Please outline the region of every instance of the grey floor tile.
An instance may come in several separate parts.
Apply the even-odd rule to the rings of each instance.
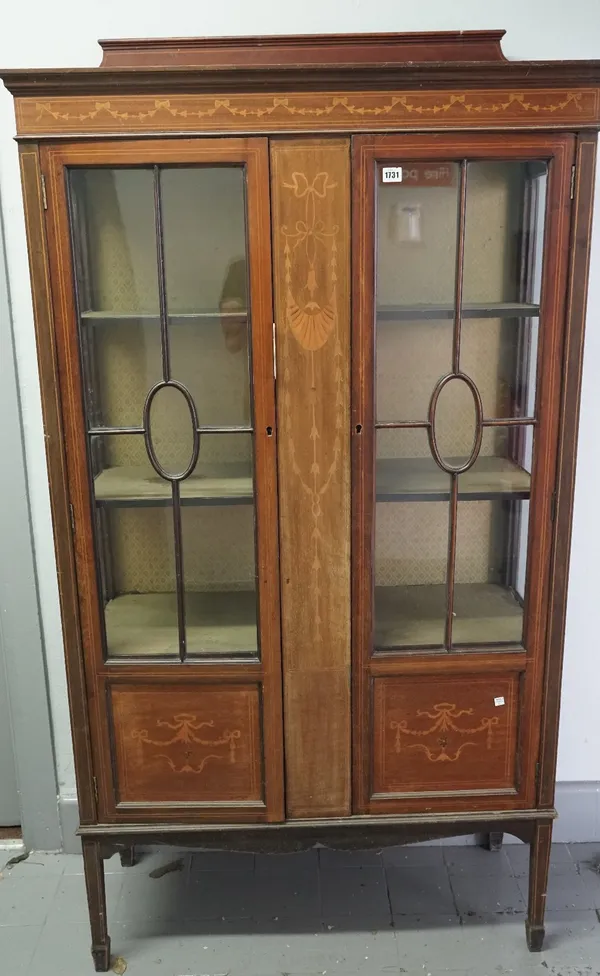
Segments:
[[[183,918],[189,902],[189,878],[186,871],[179,871],[166,874],[156,879],[141,874],[127,873],[121,876],[113,874],[113,878],[120,878],[122,884],[120,893],[113,916],[120,921],[131,919],[158,918]]]
[[[465,943],[464,930],[457,915],[395,916],[394,923],[400,966],[407,971],[418,970],[428,973],[434,968],[450,965],[454,968],[464,970],[472,964]]]
[[[382,853],[383,860],[385,865],[401,867],[437,867],[442,868],[444,864],[442,846],[436,845],[414,844],[385,848]]]
[[[479,914],[464,917],[462,928],[464,937],[463,948],[466,952],[466,963],[473,969],[479,968],[482,976],[497,976],[512,972],[516,976],[522,973],[529,975],[531,971],[540,965],[542,960],[539,954],[529,952],[526,941],[525,922],[525,915],[487,914]],[[450,958],[449,965],[454,965],[454,959]]]
[[[84,871],[82,855],[63,855],[64,865],[64,874],[69,876],[76,875],[82,875]],[[122,871],[118,857],[114,857],[103,861],[105,873],[113,873],[115,869],[115,863],[119,865],[119,869]]]
[[[5,878],[25,878],[30,879],[52,875],[62,875],[69,857],[58,853],[30,852],[27,858],[12,866],[5,869],[3,873]]]
[[[356,912],[352,914],[332,916],[325,914],[322,920],[324,932],[346,931],[355,932],[383,932],[393,929],[393,921],[390,913],[375,915],[370,914],[368,905],[364,914]]]
[[[275,875],[268,879],[256,879],[255,898],[254,903],[251,907],[251,915],[258,919],[266,919],[283,917],[319,919],[321,912],[318,872],[314,871],[299,871],[294,876]]]
[[[86,889],[83,875],[64,875],[60,878],[47,914],[47,924],[85,923],[88,919],[88,911]],[[109,921],[116,917],[124,878],[120,875],[106,875],[105,882],[107,913]]]
[[[312,934],[259,936],[254,939],[247,972],[254,976],[279,976],[283,973],[293,976],[305,976],[324,973],[357,974],[364,976],[379,976],[384,973],[393,976],[399,972],[397,951],[394,934],[391,928],[384,931],[366,932],[344,931],[335,929],[324,932],[317,931]]]
[[[528,844],[519,843],[515,844],[506,845],[504,849],[511,866],[514,877],[523,877],[528,875],[529,871],[529,856],[530,848]],[[573,863],[569,849],[566,844],[552,844],[551,857],[550,861],[551,865],[566,864]]]
[[[580,955],[582,958],[589,957],[596,960],[600,970],[600,923],[596,911],[547,911],[545,922],[546,934],[544,944],[544,958],[550,959],[563,958],[574,962]]]
[[[497,851],[489,851],[477,845],[458,847],[442,847],[444,860],[450,875],[493,876],[512,874],[512,868],[504,849]]]
[[[415,915],[449,915],[456,914],[455,902],[446,870],[442,868],[400,867],[391,866],[385,869],[387,878],[392,911],[394,915],[410,914]]]
[[[0,926],[36,926],[44,924],[61,877],[60,873],[28,880],[22,877],[4,877],[0,884]]]
[[[247,852],[205,851],[193,853],[192,860],[192,872],[197,871],[254,871],[255,854]]]
[[[391,916],[387,887],[384,872],[378,867],[345,867],[337,870],[321,868],[321,889],[322,909],[324,915],[340,915],[367,914],[384,918]]]
[[[587,877],[580,875],[574,866],[557,865],[551,866],[548,885],[546,904],[546,911],[590,910],[596,907],[596,902],[600,893],[600,884],[596,892],[594,884],[589,882]],[[528,878],[519,878],[518,881],[525,901],[528,896]]]
[[[0,963],[1,971],[7,975],[14,976],[27,973],[35,952],[42,930],[42,926],[2,926],[0,930]]]
[[[181,917],[191,919],[251,918],[260,907],[258,900],[267,889],[266,884],[257,889],[254,872],[198,872],[192,876],[185,896],[186,904],[182,909]]]
[[[525,902],[520,889],[518,880],[510,876],[473,876],[455,875],[450,879],[455,898],[458,911],[461,916],[501,913],[512,914],[525,911]]]
[[[383,868],[383,858],[381,850],[335,850],[322,847],[319,851],[319,857],[321,866],[327,869],[335,869],[345,867],[351,867],[355,868],[366,867],[378,867]]]
[[[92,976],[94,968],[90,951],[91,939],[88,924],[80,923],[78,924],[57,924],[45,926],[40,936],[27,976],[66,976],[70,974],[78,976]]]
[[[600,842],[595,842],[591,843],[576,843],[567,845],[571,857],[574,862],[579,864],[582,863],[593,869],[600,871]]]
[[[269,879],[273,877],[295,877],[300,874],[317,873],[319,864],[318,851],[314,849],[304,852],[285,854],[257,854],[255,858],[255,872],[258,879]]]
[[[120,955],[127,963],[127,976],[183,976],[203,974],[221,974],[229,976],[241,976],[244,972],[248,973],[247,962],[251,948],[251,936],[231,934],[222,926],[218,928],[216,934],[199,935],[183,922],[176,925],[160,919],[155,929],[148,922],[141,928],[138,924],[134,933],[128,924],[119,924],[113,928],[113,955]]]

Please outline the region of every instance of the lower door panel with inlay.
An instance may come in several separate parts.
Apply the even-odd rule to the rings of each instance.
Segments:
[[[204,809],[219,807],[223,817],[228,809],[237,816],[241,811],[265,813],[265,797],[261,694],[259,683],[206,684],[191,680],[184,684],[111,682],[107,687],[114,792],[117,812],[137,810],[141,805],[162,809],[167,805],[197,806]]]
[[[519,673],[473,675],[438,675],[432,674],[373,678],[372,741],[372,800],[470,796],[480,796],[493,793],[516,796],[518,789],[517,745],[520,698],[520,678]]]

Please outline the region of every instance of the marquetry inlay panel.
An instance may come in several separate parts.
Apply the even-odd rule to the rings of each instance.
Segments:
[[[155,687],[139,684],[133,685],[113,685],[110,692],[111,710],[114,727],[114,757],[117,781],[117,800],[122,803],[139,802],[257,802],[262,800],[262,759],[259,692],[256,685]]]
[[[312,140],[274,141],[271,151],[278,415],[280,514],[280,541],[288,812],[294,816],[340,815],[349,812],[350,716],[350,579],[349,348],[349,144],[347,140]]]
[[[15,100],[18,134],[30,136],[89,133],[99,134],[164,132],[225,131],[253,132],[308,131],[319,129],[349,131],[383,131],[396,128],[418,130],[454,127],[559,127],[567,124],[596,125],[599,118],[598,88],[552,89],[505,90],[501,89],[394,91],[189,94],[131,94],[100,97],[96,95],[41,98],[26,96]]]
[[[466,675],[389,678],[377,678],[374,682],[374,772],[373,793],[378,794],[401,794],[503,789],[515,789],[517,785],[515,764],[519,686],[518,674]]]

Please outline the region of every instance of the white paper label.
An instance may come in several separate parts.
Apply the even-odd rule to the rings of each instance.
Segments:
[[[496,697],[495,699],[494,697],[494,702],[495,706],[501,706],[505,705],[505,701],[504,697]]]
[[[402,182],[402,167],[389,167],[384,166],[382,169],[382,180],[384,183],[395,182]]]

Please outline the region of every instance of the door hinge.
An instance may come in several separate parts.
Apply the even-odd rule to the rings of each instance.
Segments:
[[[99,802],[99,797],[98,782],[96,777],[95,776],[92,778],[93,786],[94,796],[96,804],[100,803]]]
[[[570,198],[573,199],[575,194],[576,165],[572,165],[571,172]]]
[[[536,790],[539,786],[540,774],[540,764],[538,761],[535,766],[535,782]]]
[[[553,491],[550,500],[550,519],[553,523],[555,521],[556,513],[556,493],[557,492]]]
[[[47,200],[46,183],[44,173],[40,174],[41,192],[42,202],[44,211],[48,209]]]
[[[70,519],[72,531],[75,532],[75,520],[74,509],[72,503],[69,503]]]
[[[276,325],[273,321],[272,328],[273,357],[273,374],[275,381],[277,376],[277,365],[276,342]]]

